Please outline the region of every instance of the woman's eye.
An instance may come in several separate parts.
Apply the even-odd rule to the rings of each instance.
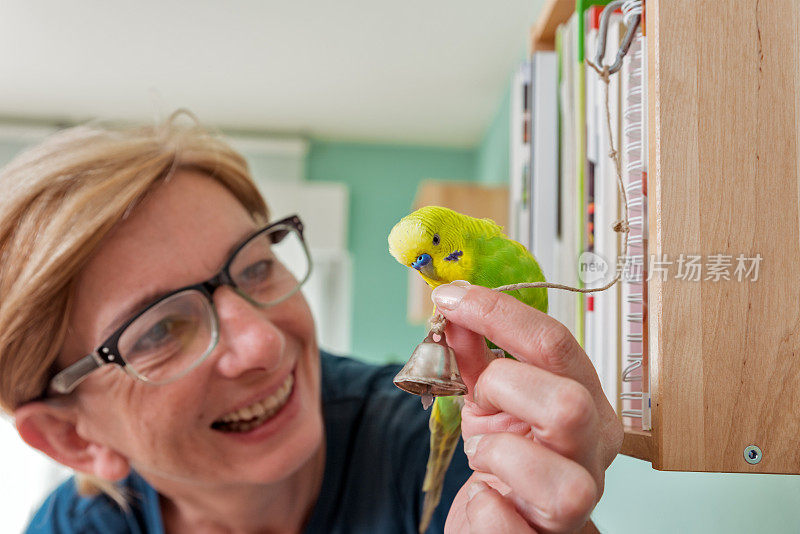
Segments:
[[[438,245],[440,242],[440,238],[438,234],[434,234],[433,239],[432,241],[433,245]]]
[[[272,269],[272,261],[264,259],[252,264],[247,267],[240,272],[239,279],[241,283],[250,284],[256,284],[265,281],[269,276]]]
[[[173,340],[173,335],[179,321],[174,320],[171,318],[165,318],[154,325],[146,332],[138,338],[132,349],[134,353],[151,351]]]

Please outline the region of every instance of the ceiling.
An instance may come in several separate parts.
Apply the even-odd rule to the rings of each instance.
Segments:
[[[229,129],[364,142],[470,147],[479,143],[502,98],[513,70],[524,56],[528,32],[543,0],[407,0],[392,2],[377,0],[154,1],[122,2],[90,0],[19,0],[3,3],[0,25],[0,119],[76,122],[94,118],[146,121],[166,116],[176,107],[188,107],[206,124]]]

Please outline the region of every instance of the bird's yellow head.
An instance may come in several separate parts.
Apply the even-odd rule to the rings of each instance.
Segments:
[[[418,270],[427,283],[434,287],[456,280],[466,280],[469,274],[472,262],[466,250],[468,246],[464,230],[466,220],[470,218],[446,208],[435,206],[428,206],[419,209],[400,220],[393,228],[388,236],[389,252],[400,263]]]

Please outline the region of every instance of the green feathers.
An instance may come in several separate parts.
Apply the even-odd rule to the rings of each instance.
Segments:
[[[537,282],[544,281],[544,276],[538,263],[525,247],[504,235],[483,239],[477,239],[475,269],[469,282],[474,284],[492,288],[522,282]],[[529,288],[515,290],[508,293],[525,303],[543,312],[547,312],[547,292],[545,288]]]

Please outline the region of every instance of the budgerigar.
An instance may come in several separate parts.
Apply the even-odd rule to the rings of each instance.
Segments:
[[[415,211],[398,222],[391,231],[388,238],[390,254],[402,264],[415,269],[432,288],[457,280],[464,280],[472,284],[494,287],[515,283],[544,281],[544,276],[537,262],[524,246],[506,236],[500,227],[489,219],[476,219],[443,207],[429,206]],[[423,488],[425,497],[419,531],[424,532],[440,499],[445,474],[459,440],[460,433],[462,397],[436,397],[429,423],[431,432],[430,453]],[[526,288],[508,293],[525,303],[542,311],[547,312],[547,292],[545,288]]]

